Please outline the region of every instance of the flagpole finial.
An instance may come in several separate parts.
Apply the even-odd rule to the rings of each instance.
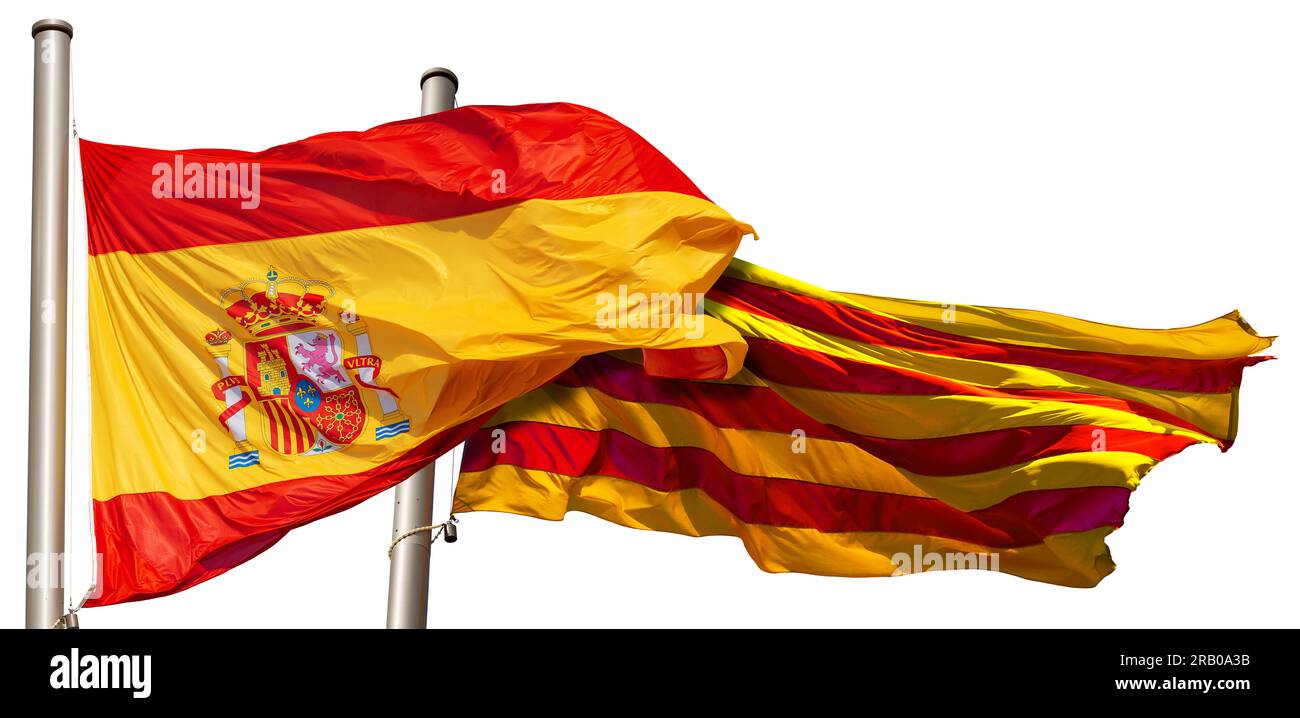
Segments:
[[[71,24],[63,20],[50,18],[37,21],[32,28],[32,36],[35,37],[40,33],[49,30],[57,30],[65,33],[71,38],[73,34],[73,29]]]
[[[433,67],[423,72],[420,81],[420,87],[423,88],[426,81],[433,77],[443,77],[450,81],[453,87],[453,95],[459,88],[459,82],[457,77],[451,70],[440,67]]]

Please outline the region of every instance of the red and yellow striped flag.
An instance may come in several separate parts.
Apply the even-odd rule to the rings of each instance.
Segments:
[[[744,371],[727,381],[674,380],[649,376],[634,355],[609,354],[584,358],[555,381],[506,405],[468,441],[455,502],[458,511],[493,510],[559,520],[569,510],[586,512],[626,526],[692,535],[736,535],[762,569],[844,576],[883,576],[937,569],[984,568],[1069,586],[1093,586],[1114,569],[1104,538],[1122,524],[1131,491],[1156,463],[1198,442],[1230,446],[1236,431],[1237,394],[1243,368],[1268,358],[1249,355],[1270,346],[1235,313],[1183,330],[1146,330],[1109,326],[1041,312],[947,305],[829,292],[736,260],[708,294],[707,311],[739,330],[749,342]]]
[[[723,378],[739,370],[745,346],[737,332],[715,319],[680,315],[651,323],[602,320],[602,297],[667,296],[686,304],[716,281],[748,227],[709,201],[683,173],[635,133],[604,115],[572,104],[467,108],[356,132],[330,133],[256,153],[222,150],[163,151],[81,142],[88,221],[95,537],[103,559],[98,605],[168,594],[212,577],[268,548],[290,528],[350,506],[402,479],[469,433],[488,412],[565,371],[579,356],[621,348],[644,348],[656,374]]]

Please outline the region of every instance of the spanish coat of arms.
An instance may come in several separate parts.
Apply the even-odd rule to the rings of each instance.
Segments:
[[[229,367],[231,333],[221,328],[211,331],[204,337],[221,377],[211,389],[226,406],[218,418],[237,442],[227,467],[234,469],[260,464],[260,451],[249,438],[250,419],[263,425],[261,447],[286,456],[313,456],[336,451],[354,442],[364,432],[369,415],[361,391],[375,391],[382,411],[375,430],[375,440],[383,440],[410,431],[409,419],[399,411],[396,393],[375,383],[383,363],[372,351],[366,325],[352,312],[340,312],[340,327],[355,340],[356,355],[345,356],[341,334],[326,324],[324,311],[335,290],[323,281],[280,276],[273,266],[262,279],[249,279],[221,293],[221,302],[227,313],[252,337],[243,344],[245,375],[232,374]]]

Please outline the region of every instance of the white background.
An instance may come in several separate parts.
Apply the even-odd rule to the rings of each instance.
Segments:
[[[361,129],[419,113],[419,73],[430,65],[446,65],[461,75],[461,105],[567,100],[599,108],[638,130],[684,169],[715,201],[762,233],[739,256],[828,288],[921,299],[1035,308],[1134,326],[1184,326],[1239,308],[1261,333],[1284,335],[1273,351],[1284,358],[1249,370],[1243,391],[1239,442],[1230,453],[1195,446],[1152,472],[1134,497],[1127,525],[1109,540],[1119,570],[1093,590],[1068,589],[984,572],[938,573],[899,579],[841,579],[761,573],[734,538],[697,539],[635,531],[575,513],[561,524],[491,513],[465,516],[458,545],[435,545],[431,626],[1296,626],[1296,358],[1284,355],[1297,334],[1296,255],[1300,185],[1300,16],[1284,3],[1125,2],[785,3],[442,3],[216,3],[5,2],[0,8],[2,182],[4,343],[0,358],[5,389],[0,438],[6,471],[0,516],[0,625],[21,626],[24,535],[32,21],[51,15],[72,21],[77,124],[83,137],[159,148],[224,147],[254,150],[330,130]],[[223,576],[173,597],[83,612],[86,627],[259,626],[383,626],[392,492],[293,533],[269,552]]]

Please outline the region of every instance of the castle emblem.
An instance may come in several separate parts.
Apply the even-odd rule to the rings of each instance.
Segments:
[[[213,394],[226,405],[218,418],[236,440],[235,452],[229,457],[228,468],[235,469],[260,464],[260,449],[249,440],[249,419],[262,424],[260,447],[288,456],[313,456],[341,450],[360,438],[370,420],[362,390],[375,392],[381,411],[375,420],[375,440],[383,440],[410,431],[409,419],[399,411],[396,393],[375,383],[383,363],[372,351],[366,324],[349,311],[339,314],[339,325],[354,341],[355,354],[346,356],[342,335],[329,325],[324,312],[335,291],[327,282],[282,276],[272,266],[263,279],[249,279],[220,293],[220,302],[227,313],[249,336],[243,347],[245,375],[233,375],[229,366],[231,332],[216,328],[204,337],[221,377],[212,387]]]

